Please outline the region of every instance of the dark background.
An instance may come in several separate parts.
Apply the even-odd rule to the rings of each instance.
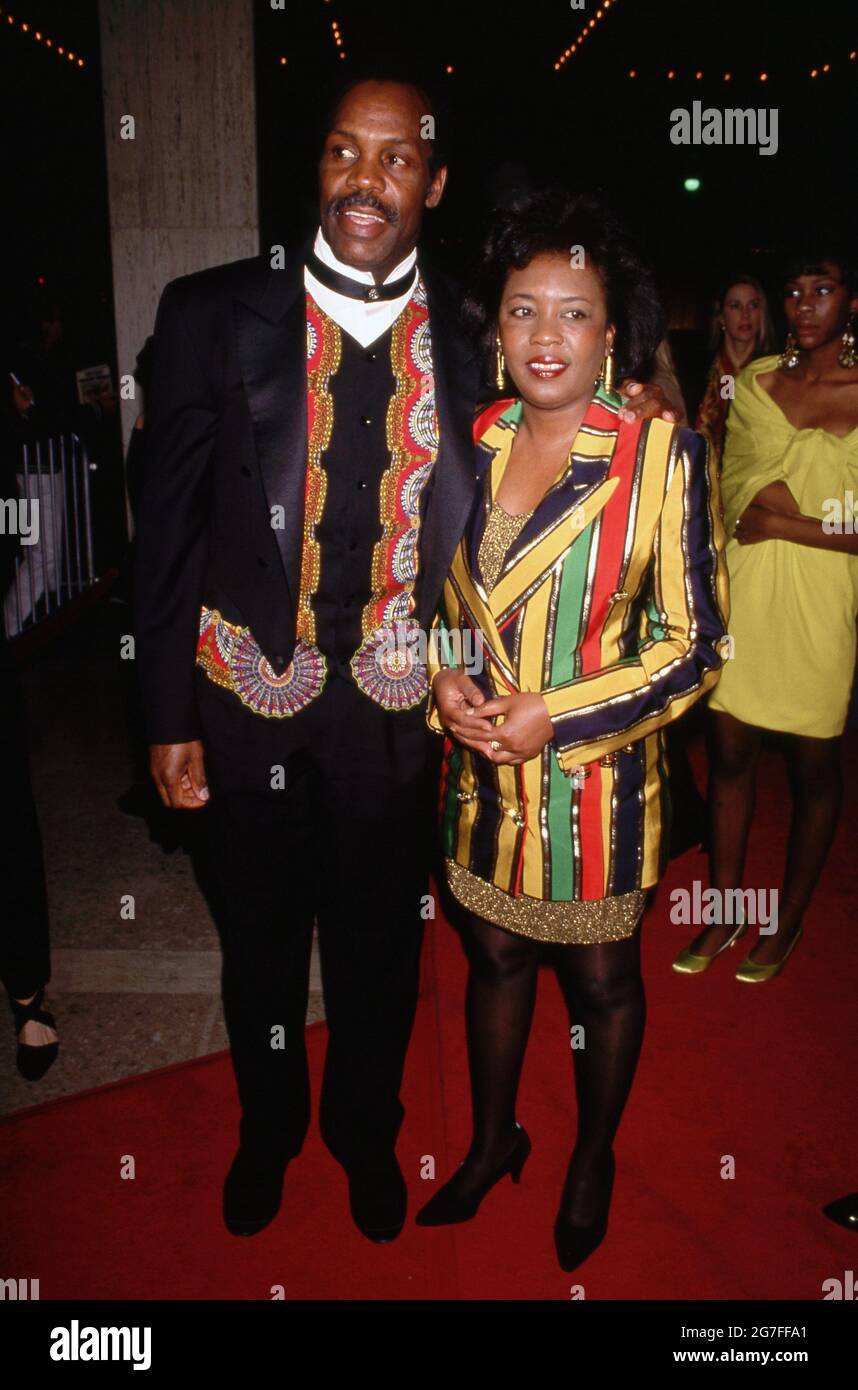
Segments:
[[[427,218],[427,240],[454,269],[464,266],[493,202],[524,182],[546,180],[602,189],[638,231],[656,264],[675,330],[703,330],[712,293],[723,272],[741,266],[760,273],[778,300],[776,251],[807,225],[832,226],[844,237],[855,239],[854,136],[858,34],[858,9],[833,0],[807,5],[762,1],[614,0],[578,52],[557,72],[553,65],[600,7],[592,0],[582,12],[559,0],[533,0],[513,6],[349,0],[291,0],[283,12],[256,0],[257,109],[261,246],[297,240],[314,220],[314,125],[322,88],[378,49],[397,50],[437,74],[454,105],[456,117],[450,182],[442,207]],[[22,298],[39,277],[67,291],[83,320],[98,312],[98,290],[109,289],[111,271],[96,0],[26,0],[0,12],[0,99],[3,118],[3,295],[8,335]],[[676,147],[669,141],[670,111],[698,99],[712,106],[778,107],[780,149],[771,157],[746,147]],[[64,60],[16,28],[23,18],[85,59],[84,69]],[[332,21],[338,21],[345,60],[332,39]],[[683,190],[687,175],[702,180],[697,194]],[[809,70],[829,63],[830,72],[812,80]]]

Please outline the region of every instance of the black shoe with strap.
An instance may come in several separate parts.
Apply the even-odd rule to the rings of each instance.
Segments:
[[[483,1199],[494,1185],[509,1173],[514,1183],[519,1182],[523,1167],[531,1151],[531,1142],[526,1131],[516,1121],[517,1133],[513,1146],[505,1158],[478,1187],[469,1193],[461,1194],[458,1190],[459,1173],[464,1164],[460,1164],[457,1171],[417,1214],[415,1223],[422,1226],[433,1226],[462,1223],[474,1217]]]
[[[16,1063],[18,1071],[26,1080],[35,1081],[41,1079],[56,1059],[59,1049],[59,1041],[42,1044],[29,1044],[21,1042],[19,1036],[25,1024],[31,1020],[56,1030],[56,1022],[53,1014],[42,1006],[46,986],[42,986],[28,1004],[22,1004],[10,996],[10,1005],[14,1020],[15,1034],[19,1039],[17,1048]]]

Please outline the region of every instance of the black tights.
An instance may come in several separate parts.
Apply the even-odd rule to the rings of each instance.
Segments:
[[[824,739],[789,735],[785,737],[786,761],[792,796],[792,814],[786,866],[778,904],[778,928],[789,936],[799,925],[821,873],[835,833],[842,804],[843,790],[839,738]],[[709,792],[710,814],[710,885],[723,891],[741,886],[755,797],[756,770],[762,738],[762,731],[720,711],[712,711],[712,738]]]
[[[466,1022],[472,1095],[473,1141],[457,1184],[463,1193],[479,1184],[511,1149],[514,1137],[516,1096],[533,1014],[539,961],[545,954],[554,964],[572,1023],[584,1029],[578,1045],[572,1052],[578,1108],[578,1129],[572,1166],[580,1180],[571,1200],[576,1220],[587,1221],[588,1180],[592,1167],[610,1151],[632,1083],[644,1033],[646,1002],[640,967],[640,923],[630,939],[602,944],[544,947],[540,942],[514,934],[469,913],[461,928],[470,966],[466,998]]]

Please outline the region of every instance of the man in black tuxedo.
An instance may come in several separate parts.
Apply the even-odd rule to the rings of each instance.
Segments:
[[[425,725],[425,674],[411,641],[418,629],[427,632],[473,497],[471,426],[478,390],[478,361],[458,327],[455,291],[416,254],[422,214],[441,199],[447,172],[431,130],[429,97],[411,83],[372,80],[350,85],[333,111],[320,165],[320,226],[312,250],[275,264],[260,256],[182,277],[167,284],[159,304],[135,578],[137,650],[154,781],[166,806],[209,809],[212,899],[222,939],[224,1008],[242,1111],[240,1146],[224,1186],[224,1218],[230,1232],[252,1235],[279,1210],[285,1164],[300,1151],[311,1113],[304,1034],[313,921],[317,920],[329,1040],[320,1105],[322,1137],[348,1174],[352,1217],[370,1240],[392,1240],[405,1222],[405,1185],[393,1150],[404,1113],[398,1093],[415,1010],[432,832],[431,741]],[[655,393],[638,408],[651,415],[661,408]],[[396,629],[396,652],[381,640]]]

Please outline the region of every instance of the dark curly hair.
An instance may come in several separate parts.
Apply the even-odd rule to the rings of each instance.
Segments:
[[[552,188],[529,194],[494,212],[479,263],[462,306],[463,320],[484,354],[486,382],[492,381],[497,317],[505,282],[510,270],[525,268],[537,255],[549,253],[569,255],[571,247],[583,246],[587,262],[597,270],[606,294],[608,321],[617,328],[614,344],[615,382],[631,376],[647,378],[651,373],[654,354],[665,333],[665,318],[653,273],[630,233],[603,202],[591,194],[574,195],[563,189]]]

